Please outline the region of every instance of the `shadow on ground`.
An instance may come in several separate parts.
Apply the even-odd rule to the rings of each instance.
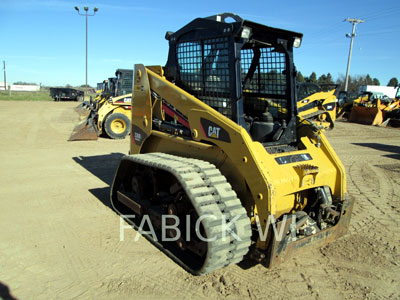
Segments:
[[[389,145],[377,143],[351,143],[354,145],[371,148],[377,150],[385,152],[391,152],[394,154],[388,154],[382,156],[400,160],[400,148],[399,146]]]
[[[17,300],[10,292],[10,291],[9,287],[0,281],[0,298],[4,300]]]
[[[102,180],[108,187],[89,189],[89,191],[106,206],[118,214],[118,212],[114,210],[110,200],[110,187],[112,184],[114,176],[118,167],[120,161],[125,154],[119,153],[113,153],[105,155],[89,156],[85,156],[73,157],[73,160],[95,176]],[[246,270],[251,268],[258,263],[246,258],[242,262],[238,264],[240,268]],[[145,237],[152,243],[154,243],[146,235]],[[164,250],[158,246],[155,246],[159,249],[164,252]],[[133,229],[136,227],[132,225]]]
[[[109,186],[102,188],[89,189],[90,192],[97,198],[106,206],[112,209],[110,198],[110,187],[117,169],[120,161],[125,154],[119,153],[111,153],[111,154],[91,156],[83,156],[73,157],[73,160],[95,176],[101,180]]]

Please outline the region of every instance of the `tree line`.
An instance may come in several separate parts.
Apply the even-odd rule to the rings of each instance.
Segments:
[[[344,90],[345,80],[345,75],[340,75],[335,81],[330,73],[324,74],[318,77],[316,73],[314,72],[311,73],[310,76],[305,76],[298,70],[296,77],[297,83],[309,82],[314,83],[320,85],[338,85],[338,90]],[[377,78],[373,78],[368,74],[365,75],[349,76],[348,87],[348,92],[353,92],[358,93],[359,87],[363,85],[381,85],[379,80]],[[389,80],[386,86],[391,86],[395,87],[399,85],[398,78],[394,77]]]

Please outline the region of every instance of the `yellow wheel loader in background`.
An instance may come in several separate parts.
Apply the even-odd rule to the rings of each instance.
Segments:
[[[132,82],[133,70],[119,69],[116,72],[116,77],[103,82],[103,91],[101,96],[96,97],[95,101],[90,101],[86,108],[82,107],[79,111],[80,116],[84,118],[74,129],[68,141],[85,140],[97,140],[100,135],[105,133],[109,137],[113,139],[121,139],[126,137],[130,133],[131,119],[132,87]]]
[[[155,245],[190,273],[201,275],[240,262],[246,257],[272,267],[309,246],[322,245],[343,235],[348,228],[353,204],[347,194],[345,169],[323,132],[313,121],[298,116],[297,109],[293,47],[300,47],[302,34],[270,27],[245,20],[234,14],[226,13],[219,15],[196,19],[174,33],[168,32],[165,38],[170,42],[166,67],[135,65],[130,153],[121,160],[111,188],[111,201],[115,210]]]
[[[387,117],[386,114],[396,109],[400,108],[400,99],[391,99],[381,93],[366,92],[353,102],[353,106],[348,121],[368,125],[382,125],[384,121]]]
[[[382,124],[381,126],[400,127],[400,84],[397,88],[397,91],[395,97],[396,102],[397,100],[398,106],[398,107],[393,109],[385,114],[385,119],[386,119]]]
[[[299,116],[305,119],[309,119],[320,126],[326,129],[333,129],[336,118],[337,96],[336,98],[335,92],[337,87],[335,84],[335,88],[327,91],[323,91],[321,87],[316,84],[312,83],[300,83],[298,86],[298,91],[297,95],[298,99],[298,104],[297,102]]]

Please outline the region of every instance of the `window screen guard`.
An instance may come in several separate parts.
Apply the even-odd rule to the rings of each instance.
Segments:
[[[179,78],[177,84],[182,86],[186,90],[226,116],[232,119],[232,106],[233,92],[231,88],[231,76],[229,64],[229,37],[193,41],[186,41],[177,44],[176,53],[179,69]],[[260,115],[267,110],[273,114],[273,118],[286,119],[288,115],[288,99],[287,90],[286,53],[277,51],[273,47],[244,48],[240,51],[241,61],[241,70],[243,89],[244,110],[246,115],[255,116]]]
[[[176,50],[177,59],[179,67],[179,80],[178,84],[183,86],[187,91],[226,116],[232,119],[232,108],[231,97],[232,93],[230,85],[229,58],[229,37],[223,37],[221,38],[207,39],[199,41],[183,42],[178,44]]]
[[[288,112],[288,103],[287,86],[286,57],[285,53],[276,51],[273,47],[267,47],[263,48],[241,49],[241,67],[243,83],[244,106],[245,114],[256,116],[261,114],[267,110],[273,114],[273,118],[286,119]]]

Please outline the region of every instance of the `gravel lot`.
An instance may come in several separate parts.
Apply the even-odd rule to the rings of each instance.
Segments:
[[[125,241],[120,242],[120,218],[111,208],[109,201],[109,187],[119,160],[129,149],[129,140],[113,140],[101,138],[97,141],[66,142],[78,118],[73,108],[77,103],[31,102],[14,102],[0,101],[1,150],[0,163],[0,299],[37,299],[272,299],[400,299],[400,234],[398,230],[400,223],[400,130],[337,122],[335,129],[326,134],[346,167],[349,193],[356,198],[350,230],[346,236],[324,247],[289,260],[278,268],[268,269],[258,265],[246,270],[238,266],[232,266],[202,277],[191,276],[143,238],[135,242],[135,229],[125,229]]]

